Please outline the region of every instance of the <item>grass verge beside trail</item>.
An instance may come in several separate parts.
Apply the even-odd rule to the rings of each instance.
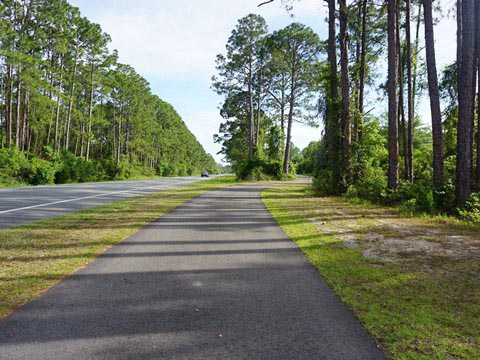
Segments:
[[[341,198],[312,196],[308,185],[290,185],[266,189],[262,195],[264,202],[279,224],[290,238],[294,240],[342,301],[353,311],[364,326],[384,347],[388,356],[393,359],[480,359],[480,234],[470,227],[440,218],[410,217],[395,210],[374,206],[364,207]]]
[[[195,183],[181,187],[157,192],[144,196],[131,198],[55,218],[35,222],[10,229],[0,231],[0,320],[23,304],[37,297],[40,293],[87,264],[107,249],[133,234],[143,226],[183,203],[205,192],[233,184],[235,180],[232,175]]]

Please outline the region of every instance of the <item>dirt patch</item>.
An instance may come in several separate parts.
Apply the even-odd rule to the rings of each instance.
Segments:
[[[404,260],[436,258],[447,258],[452,260],[471,259],[480,259],[480,235],[474,232],[455,231],[451,226],[447,226],[433,220],[403,217],[391,211],[382,209],[362,209],[361,214],[358,207],[346,205],[336,209],[326,208],[316,209],[308,220],[312,222],[325,234],[334,235],[336,239],[340,240],[343,247],[350,248],[360,248],[363,255],[369,259],[400,262]]]
[[[443,232],[441,228],[433,229],[416,225],[401,222],[401,223],[388,223],[388,235],[385,235],[373,232],[368,233],[364,238],[363,246],[377,254],[383,259],[398,260],[420,256],[444,257],[458,260],[461,259],[473,259],[480,258],[480,239],[474,236],[460,235],[449,235]],[[383,221],[378,229],[380,233],[385,225]]]

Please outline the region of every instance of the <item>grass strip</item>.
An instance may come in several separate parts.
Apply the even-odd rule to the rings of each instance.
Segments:
[[[452,258],[407,252],[399,254],[400,259],[374,259],[366,257],[364,253],[366,246],[373,244],[367,240],[378,235],[389,241],[394,236],[397,241],[415,241],[417,235],[426,237],[426,228],[437,234],[429,241],[436,241],[443,236],[466,236],[466,227],[437,219],[415,218],[394,210],[377,207],[366,208],[341,198],[312,196],[308,185],[292,185],[267,189],[262,193],[263,201],[284,231],[295,242],[321,274],[340,299],[353,311],[364,326],[383,346],[390,359],[480,359],[480,262],[474,258]],[[345,246],[345,239],[354,243],[355,247]],[[478,233],[469,235],[479,237]],[[418,233],[411,233],[417,229]]]
[[[185,202],[208,191],[234,184],[236,180],[232,175],[195,183],[180,187],[161,191],[142,196],[126,199],[59,217],[38,221],[13,228],[0,231],[0,319],[6,316],[23,304],[37,297],[44,291],[87,264],[106,250],[136,232],[143,226]]]

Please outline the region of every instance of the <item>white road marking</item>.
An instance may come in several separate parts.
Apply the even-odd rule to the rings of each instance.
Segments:
[[[153,186],[145,187],[139,187],[126,190],[111,192],[87,196],[71,199],[62,200],[41,204],[23,207],[12,209],[0,211],[0,215],[1,214],[9,213],[18,211],[31,209],[48,206],[53,205],[81,200],[100,197],[104,196],[120,194],[125,193],[132,192],[136,190],[147,189],[155,189],[160,190],[164,188],[167,184],[161,184]]]

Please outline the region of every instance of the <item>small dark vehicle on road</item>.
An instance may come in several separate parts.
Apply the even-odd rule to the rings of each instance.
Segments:
[[[201,173],[201,177],[209,177],[209,175],[208,171],[204,171]]]

